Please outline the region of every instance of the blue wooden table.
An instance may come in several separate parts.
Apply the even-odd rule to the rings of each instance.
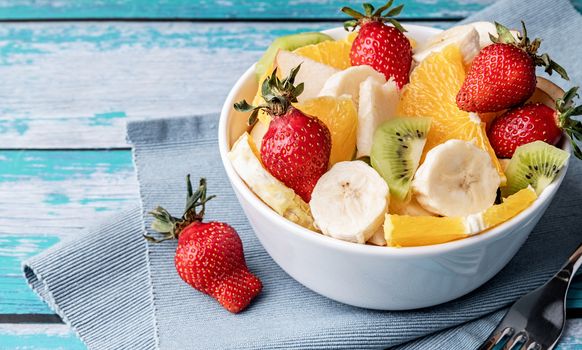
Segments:
[[[78,0],[60,1],[0,0],[0,349],[84,349],[83,345],[75,336],[27,286],[20,272],[21,262],[62,240],[80,233],[91,221],[106,217],[137,200],[137,185],[124,128],[127,119],[196,114],[217,111],[234,81],[261,53],[274,37],[295,32],[319,30],[339,25],[338,7],[346,3],[358,5],[360,1],[313,0],[309,1],[259,0],[228,1],[186,0]],[[444,28],[495,0],[407,0],[404,20]],[[568,329],[559,349],[582,348],[582,314],[582,283],[570,294]],[[577,8],[582,9],[582,0],[572,0]]]

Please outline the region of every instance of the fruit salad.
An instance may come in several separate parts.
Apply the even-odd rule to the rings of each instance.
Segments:
[[[568,81],[567,72],[546,53],[538,54],[541,40],[528,38],[524,23],[521,30],[511,30],[499,23],[479,22],[454,27],[417,43],[394,18],[403,11],[403,5],[393,7],[390,1],[377,9],[366,3],[362,12],[346,7],[341,10],[352,18],[345,23],[346,37],[338,40],[321,33],[301,33],[276,39],[256,65],[257,94],[252,101],[241,100],[233,106],[237,111],[247,113],[249,128],[232,147],[229,157],[236,172],[259,198],[281,216],[312,231],[337,239],[355,243],[394,247],[424,246],[452,241],[480,234],[514,217],[531,205],[567,164],[570,154],[555,145],[570,141],[576,157],[582,158],[578,143],[582,138],[582,124],[572,116],[582,114],[582,107],[573,107],[576,87],[566,92],[536,73],[536,66],[543,66],[547,75],[555,73]]]

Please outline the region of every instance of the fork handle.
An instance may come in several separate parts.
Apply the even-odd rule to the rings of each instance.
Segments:
[[[569,258],[560,271],[556,275],[556,277],[563,280],[569,285],[573,276],[574,276],[582,264],[582,244],[578,246],[578,247]]]

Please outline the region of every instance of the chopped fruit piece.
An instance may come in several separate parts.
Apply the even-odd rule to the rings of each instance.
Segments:
[[[335,68],[341,70],[347,69],[351,66],[349,54],[351,49],[351,44],[344,40],[340,40],[336,41],[326,41],[316,44],[301,47],[293,51],[293,53],[312,59],[312,60]]]
[[[358,109],[358,125],[357,148],[357,156],[358,158],[370,155],[372,148],[374,134],[377,129],[382,123],[395,117],[400,97],[400,91],[394,81],[390,80],[382,85],[370,77],[360,85],[360,96],[361,98]]]
[[[295,107],[306,114],[317,117],[320,120],[327,126],[331,134],[331,152],[329,160],[330,167],[340,161],[351,160],[354,156],[356,145],[356,137],[358,122],[357,112],[353,102],[349,97],[341,97],[337,98],[331,97],[319,97],[317,98],[308,100],[302,103],[295,104]]]
[[[536,192],[532,188],[528,187],[520,191],[515,194],[503,199],[503,204],[495,205],[488,209],[482,214],[482,218],[485,228],[491,228],[500,224],[512,218],[531,205],[537,198]]]
[[[502,188],[502,194],[506,196],[514,193],[529,186],[533,187],[538,195],[553,181],[561,169],[567,162],[569,158],[569,153],[565,151],[541,141],[538,141],[518,147],[510,161],[506,171],[508,179],[507,186]]]
[[[312,191],[317,181],[326,171],[328,167],[331,148],[331,133],[324,123],[315,117],[307,115],[290,104],[297,102],[297,97],[303,92],[304,84],[295,85],[295,79],[302,65],[300,65],[291,70],[289,76],[282,80],[278,79],[276,70],[263,84],[261,88],[263,98],[267,102],[258,106],[249,105],[245,99],[234,104],[235,111],[244,112],[251,112],[249,119],[249,125],[255,125],[259,110],[265,110],[272,119],[261,143],[261,160],[267,170],[287,186],[294,190],[306,202],[310,201]]]
[[[408,82],[412,60],[412,50],[410,42],[404,34],[405,30],[393,17],[399,15],[404,5],[389,9],[393,1],[389,1],[387,4],[376,10],[369,4],[364,4],[365,13],[363,14],[347,7],[340,9],[345,13],[355,18],[344,23],[345,29],[360,27],[357,35],[352,44],[350,56],[352,66],[369,65],[379,72],[385,75],[387,81],[392,77],[400,89]],[[388,26],[383,22],[389,22],[394,26]]]
[[[300,102],[308,99],[317,97],[325,83],[332,75],[338,72],[338,70],[332,67],[315,61],[291,52],[280,50],[277,55],[275,61],[279,71],[280,77],[287,77],[295,67],[301,65],[301,69],[297,74],[295,81],[297,85],[304,83],[304,90],[302,94],[297,97]]]
[[[407,247],[431,245],[443,243],[468,237],[469,236],[463,218],[457,217],[409,216],[392,215],[387,214],[385,219],[384,228],[385,237],[388,246],[397,247]]]
[[[260,114],[259,115],[259,119],[257,123],[253,126],[251,130],[250,135],[255,142],[259,150],[261,147],[264,136],[268,130],[268,124],[270,121],[270,116],[269,119],[266,123],[261,120],[261,118]],[[263,111],[258,112],[261,113],[265,113],[263,114],[268,115]]]
[[[402,201],[395,198],[391,198],[390,203],[389,209],[389,213],[392,214],[412,216],[436,216],[436,214],[430,212],[423,208],[418,202],[415,196],[410,196]]]
[[[320,179],[314,189],[310,205],[316,225],[324,234],[337,239],[363,244],[371,237],[382,224],[386,212],[389,204],[389,190],[384,180],[370,167],[362,161],[338,162],[326,173]]]
[[[253,140],[248,133],[244,133],[234,145],[228,155],[235,170],[241,178],[258,197],[276,212],[280,215],[299,225],[310,229],[314,229],[313,222],[308,204],[301,199],[293,190],[287,187],[272,175],[264,168],[259,159],[259,152],[255,145]]]
[[[255,73],[258,81],[261,81],[261,78],[272,71],[272,67],[275,56],[279,50],[283,50],[292,51],[301,47],[308,45],[316,44],[325,41],[333,40],[334,39],[325,34],[317,32],[306,32],[304,33],[293,34],[276,38],[270,45],[261,58],[257,63],[255,67]]]
[[[359,102],[360,84],[369,78],[379,83],[383,83],[386,81],[383,75],[369,66],[355,66],[339,72],[331,76],[326,82],[319,94],[321,96],[329,96],[338,97],[344,95],[349,95],[357,106]]]
[[[451,45],[439,52],[433,54],[423,61],[411,74],[410,83],[403,91],[398,110],[399,115],[415,117],[420,116],[433,118],[431,127],[421,163],[429,150],[438,145],[450,139],[458,139],[468,141],[474,141],[478,147],[488,152],[504,184],[505,180],[503,171],[487,138],[485,127],[485,123],[481,122],[478,116],[459,110],[455,102],[455,97],[463,82],[465,75],[462,56],[457,46]]]
[[[383,225],[381,225],[374,233],[366,243],[369,244],[379,246],[385,246],[388,244],[387,243],[384,236],[384,232]]]
[[[483,211],[494,204],[500,183],[500,178],[487,153],[470,142],[458,140],[450,140],[437,146],[427,153],[426,160],[418,169],[412,183],[413,191],[419,203],[426,209],[436,214],[447,216],[465,216]]]
[[[411,182],[416,171],[426,142],[426,138],[430,128],[431,122],[431,118],[415,117],[417,118],[399,118],[393,119],[382,124],[376,131],[374,135],[374,140],[370,157],[372,165],[384,179],[388,184],[392,196],[402,201],[408,196]]]
[[[388,246],[397,247],[407,247],[431,245],[443,243],[465,238],[496,226],[514,217],[532,204],[537,197],[534,190],[529,187],[503,200],[501,204],[495,205],[480,213],[464,217],[454,217],[406,216],[386,214],[384,229],[385,237]]]
[[[468,24],[453,27],[436,35],[423,45],[416,48],[415,53],[413,57],[416,62],[421,62],[435,52],[439,52],[448,46],[452,44],[456,45],[461,51],[465,65],[469,65],[475,56],[479,53],[480,47],[479,38],[479,34],[472,25]]]
[[[201,178],[199,188],[194,193],[189,174],[187,180],[188,195],[185,213],[180,218],[174,217],[163,208],[158,207],[149,213],[155,217],[151,227],[162,235],[160,239],[150,236],[145,236],[149,241],[157,243],[167,240],[178,240],[174,261],[177,272],[181,279],[194,288],[216,299],[224,308],[233,313],[238,313],[247,307],[250,303],[262,290],[262,282],[248,270],[243,253],[243,246],[240,238],[234,228],[225,223],[219,222],[203,222],[206,202],[215,196],[206,197],[206,180]]]
[[[582,114],[582,107],[572,107],[572,100],[577,94],[578,86],[567,91],[564,96],[556,101],[555,110],[541,103],[531,103],[509,110],[493,122],[489,131],[489,138],[496,153],[499,157],[510,158],[517,147],[536,141],[542,141],[554,145],[561,139],[562,131],[566,132],[570,137],[574,149],[574,153],[577,157],[582,158],[582,153],[574,140],[582,140],[582,122],[571,117]]]
[[[493,44],[483,48],[475,58],[464,82],[455,100],[460,109],[471,112],[494,112],[509,108],[523,103],[533,95],[536,85],[536,77],[535,72],[536,66],[543,66],[548,73],[555,71],[568,81],[568,76],[563,68],[549,58],[547,54],[537,55],[537,50],[541,43],[541,39],[536,39],[531,42],[527,35],[525,25],[522,21],[524,31],[518,35],[519,42],[510,31],[499,23],[495,24],[499,37],[491,37]]]

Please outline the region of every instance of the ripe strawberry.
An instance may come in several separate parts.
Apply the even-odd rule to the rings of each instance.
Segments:
[[[238,313],[247,307],[253,298],[257,296],[262,289],[262,282],[248,270],[243,253],[242,243],[236,231],[226,223],[218,222],[202,222],[205,209],[205,203],[215,196],[206,197],[206,180],[201,178],[198,190],[193,193],[189,174],[187,178],[188,193],[186,210],[181,218],[172,217],[165,209],[159,207],[151,212],[155,219],[152,224],[152,228],[164,236],[160,239],[145,235],[148,240],[156,243],[171,239],[178,239],[174,263],[179,276],[187,283],[196,289],[215,298],[224,308],[233,313]],[[202,208],[197,212],[196,207]]]
[[[360,30],[353,43],[350,54],[351,64],[355,66],[360,65],[367,65],[384,74],[387,79],[393,78],[400,89],[408,83],[412,60],[412,48],[408,39],[404,34],[405,30],[396,20],[390,17],[397,16],[402,11],[404,4],[389,10],[394,0],[390,1],[376,11],[372,5],[367,3],[363,4],[365,15],[348,7],[344,7],[340,10],[356,19],[345,22],[344,27],[348,30],[353,30],[360,25]],[[388,26],[383,23],[390,22],[393,26]]]
[[[495,23],[499,37],[489,36],[494,44],[483,48],[473,61],[470,69],[456,98],[457,105],[460,109],[470,112],[484,113],[500,111],[523,103],[533,95],[536,85],[535,66],[544,66],[546,72],[551,75],[554,70],[565,79],[569,79],[564,69],[555,62],[551,60],[547,54],[537,55],[537,51],[542,41],[536,38],[530,43],[524,23],[522,22],[523,32],[518,34],[517,42],[510,30],[499,23]]]
[[[267,104],[258,106],[251,106],[244,99],[234,105],[235,109],[244,112],[253,111],[249,119],[249,124],[254,124],[257,118],[257,114],[260,109],[267,111],[272,118],[267,131],[263,138],[261,148],[261,158],[264,166],[271,174],[290,188],[306,202],[310,201],[312,191],[320,177],[327,171],[331,149],[331,133],[325,124],[316,118],[305,114],[292,106],[291,102],[297,102],[297,97],[303,92],[303,83],[294,87],[294,81],[301,65],[291,71],[289,76],[282,81],[277,78],[276,69],[269,78],[264,81],[262,88],[262,95]]]
[[[570,106],[578,88],[576,87],[569,90],[562,99],[556,100],[556,110],[540,103],[530,103],[510,110],[494,120],[488,132],[489,140],[497,156],[501,158],[511,158],[517,147],[537,140],[556,145],[561,138],[563,129],[570,137],[575,154],[578,158],[582,158],[582,153],[574,140],[582,141],[582,122],[572,119],[572,116],[582,114],[582,106],[576,107]]]

